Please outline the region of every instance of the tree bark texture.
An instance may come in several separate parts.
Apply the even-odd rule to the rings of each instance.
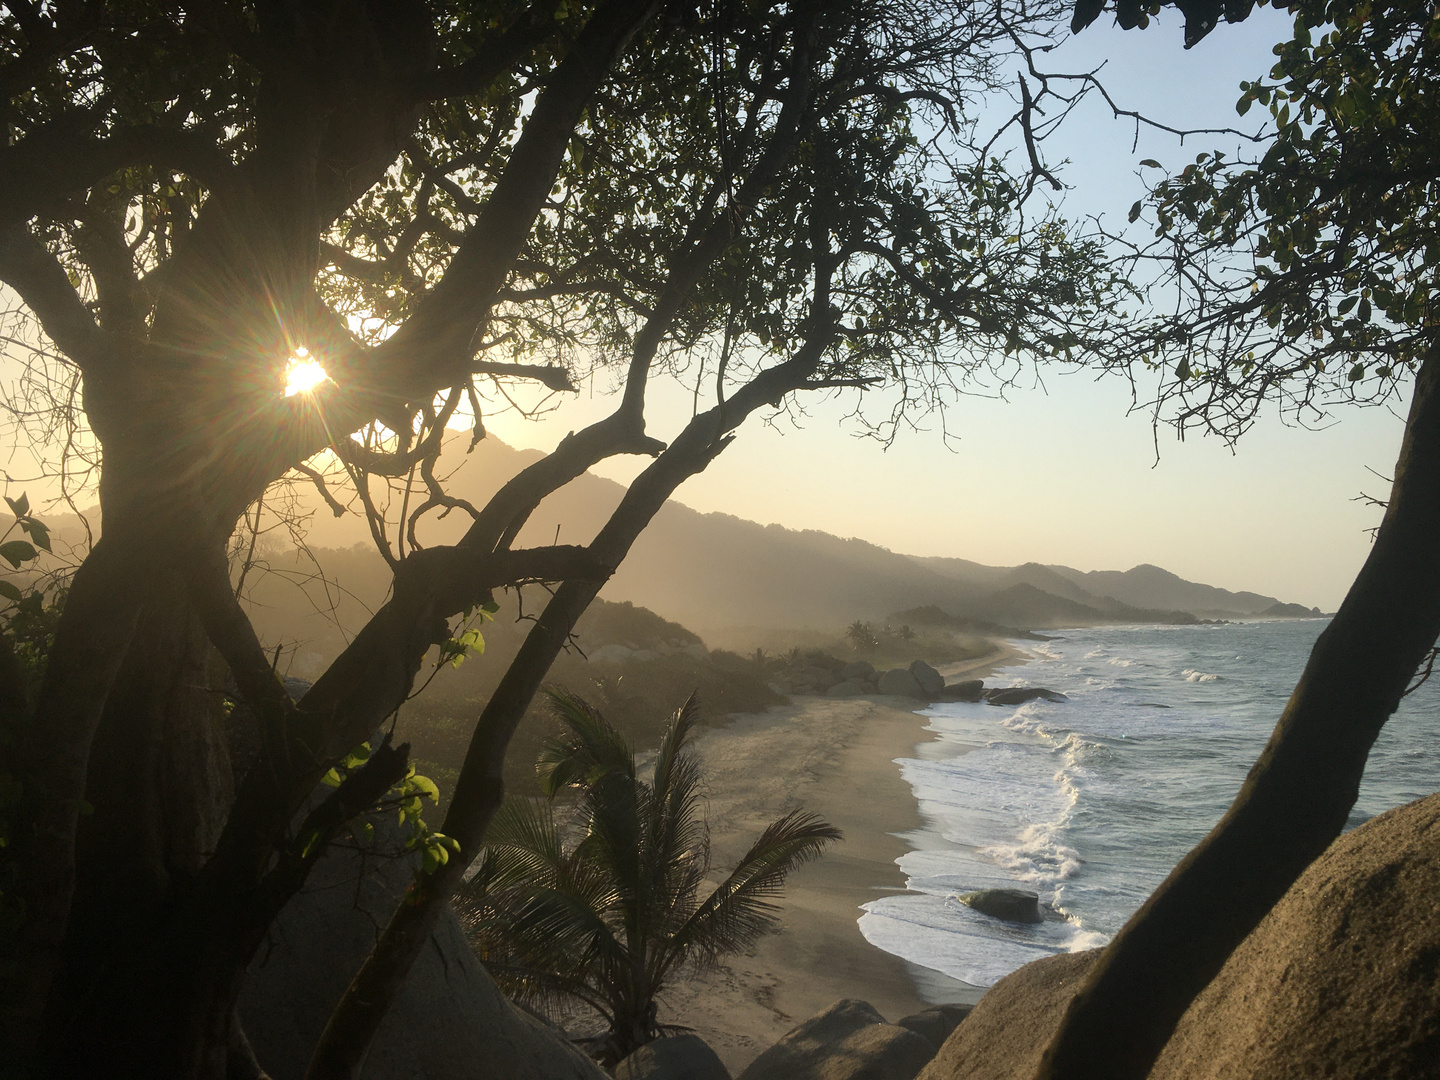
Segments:
[[[1037,1080],[1142,1080],[1188,1005],[1307,866],[1341,833],[1357,795],[1369,749],[1440,634],[1440,356],[1433,347],[1419,372],[1388,507],[1369,556],[1329,627],[1322,633],[1268,743],[1224,818],[1178,865],[1105,950],[1070,1005],[1060,1029],[1043,1057]]]

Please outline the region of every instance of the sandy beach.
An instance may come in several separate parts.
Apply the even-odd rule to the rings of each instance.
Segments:
[[[903,835],[923,825],[911,790],[894,763],[930,737],[914,702],[894,697],[835,698],[798,696],[792,705],[734,717],[728,725],[706,731],[695,742],[706,780],[713,863],[719,870],[732,865],[769,822],[798,806],[817,813],[844,831],[844,840],[790,877],[779,905],[780,928],[761,939],[750,953],[725,958],[718,968],[676,984],[662,995],[661,1022],[690,1026],[712,1046],[734,1075],[794,1026],[845,996],[867,1000],[892,1021],[940,1000],[975,1001],[981,990],[940,976],[925,979],[926,1001],[905,962],[868,944],[857,925],[863,903],[905,890],[905,880],[894,860],[909,850]],[[942,669],[950,679],[981,676],[1024,655],[1006,644],[987,656]]]

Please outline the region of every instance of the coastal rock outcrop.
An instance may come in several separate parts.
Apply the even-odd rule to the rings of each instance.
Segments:
[[[1025,965],[993,986],[944,1044],[938,1054],[920,1074],[921,1080],[1033,1080],[1044,1050],[1057,1031],[1066,1007],[1100,951],[1057,954]]]
[[[924,697],[931,700],[936,700],[943,693],[945,686],[945,679],[934,667],[922,660],[916,660],[911,663],[908,670],[919,686]]]
[[[955,898],[982,914],[1007,921],[1023,923],[1040,923],[1045,918],[1040,910],[1038,894],[1030,891],[1011,888],[977,890]]]
[[[890,1024],[868,1003],[854,999],[844,999],[798,1026],[753,1061],[741,1074],[738,1080],[912,1080],[935,1054],[935,1046],[929,1039],[905,1027]]]
[[[1064,694],[1044,688],[1036,687],[1011,687],[1009,688],[995,688],[984,693],[985,700],[991,705],[1018,705],[1038,698],[1052,702],[1063,702],[1069,700]]]
[[[1440,799],[1439,793],[1379,816],[1338,839],[1312,864],[1242,944],[1185,1013],[1149,1074],[1149,1080],[1289,1080],[1296,1078],[1434,1077],[1440,1056]],[[992,987],[921,1075],[920,1080],[1030,1080],[1069,1003],[1099,951],[1051,956],[1024,966]]]
[[[696,1034],[685,1033],[656,1040],[641,1047],[618,1064],[613,1071],[615,1080],[731,1080],[729,1072],[714,1050]]]
[[[1434,795],[1378,816],[1338,839],[1312,864],[1243,943],[1186,1012],[1150,1074],[1152,1080],[1215,1080],[1242,1076],[1249,1080],[1286,1080],[1293,1077],[1433,1077],[1440,1074],[1440,824],[1440,795]]]
[[[973,679],[946,685],[941,691],[940,700],[950,701],[977,702],[981,699],[985,692],[983,680]]]
[[[239,1014],[260,1063],[275,1080],[299,1080],[332,1010],[413,876],[417,859],[404,853],[393,812],[371,819],[383,850],[368,852],[337,846],[325,853],[303,890],[289,902],[271,928],[241,992]],[[607,1074],[557,1032],[508,1002],[474,956],[456,918],[447,908],[380,1029],[362,1071],[362,1080],[453,1080],[480,1075],[503,1077],[544,1077],[548,1080],[608,1080]]]
[[[877,693],[923,699],[925,695],[917,679],[908,669],[896,668],[887,670],[879,675],[877,681]]]
[[[947,1003],[934,1006],[902,1018],[896,1021],[896,1026],[907,1028],[928,1039],[934,1044],[937,1052],[957,1026],[966,1018],[973,1008],[971,1004],[955,1003]]]

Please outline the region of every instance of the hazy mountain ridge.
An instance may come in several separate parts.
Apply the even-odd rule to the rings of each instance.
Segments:
[[[1174,607],[1206,617],[1233,617],[1237,615],[1258,615],[1281,603],[1277,598],[1246,591],[1235,592],[1212,586],[1187,581],[1167,570],[1150,564],[1141,564],[1127,571],[1096,571],[1084,572],[1061,566],[1049,568],[1095,594],[1110,597],[1137,607]]]
[[[1000,568],[958,558],[910,557],[862,540],[753,522],[723,513],[702,513],[673,501],[662,508],[602,593],[605,599],[638,604],[699,633],[711,645],[752,649],[767,632],[782,630],[831,632],[856,620],[881,621],[906,610],[934,607],[961,621],[1024,630],[1107,623],[1193,622],[1198,619],[1312,616],[1318,612],[1252,592],[1236,592],[1192,582],[1148,563],[1125,571],[1084,571],[1035,563]],[[614,482],[588,473],[542,502],[518,539],[521,546],[588,542],[619,502],[624,488]],[[492,436],[463,458],[449,485],[454,494],[481,506],[504,483],[541,454],[512,448]],[[335,519],[322,507],[312,520],[310,542],[314,547],[342,549],[370,542],[359,518]],[[380,579],[357,589],[366,602],[336,596],[349,617],[337,620],[354,632],[365,608],[377,605],[384,586]],[[455,542],[469,522],[457,513],[422,530],[422,541],[430,544]],[[368,561],[358,552],[333,553],[327,571],[342,581]],[[856,516],[875,511],[857,501]]]
[[[1148,563],[1126,571],[1088,571],[1030,563],[1015,567],[993,567],[963,559],[912,557],[862,540],[753,522],[723,513],[702,513],[672,501],[661,510],[601,595],[613,600],[631,600],[696,630],[709,641],[743,646],[748,628],[829,629],[859,619],[877,619],[905,609],[934,605],[959,618],[1025,629],[1101,623],[1168,622],[1319,614],[1311,609],[1285,609],[1278,598],[1191,582]],[[592,536],[623,492],[619,484],[588,474],[544,502],[521,537],[524,543],[550,543],[558,533],[572,542]],[[496,443],[475,453],[479,469],[456,476],[465,493],[481,499],[534,455]]]

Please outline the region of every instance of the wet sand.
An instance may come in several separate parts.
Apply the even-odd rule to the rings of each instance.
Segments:
[[[981,989],[916,968],[866,942],[857,925],[863,903],[905,890],[905,879],[894,861],[910,849],[901,836],[925,824],[894,759],[913,756],[915,746],[931,737],[914,701],[893,697],[834,698],[797,695],[792,705],[734,717],[730,724],[704,732],[694,743],[706,782],[713,865],[722,870],[733,865],[768,823],[799,806],[816,813],[844,831],[844,840],[792,875],[778,904],[780,924],[747,954],[725,957],[717,968],[676,983],[661,996],[660,1021],[691,1027],[712,1046],[734,1075],[793,1027],[843,997],[866,999],[891,1022],[940,1000],[977,1001]],[[942,668],[950,681],[978,677],[1024,656],[1007,644],[988,656]]]

